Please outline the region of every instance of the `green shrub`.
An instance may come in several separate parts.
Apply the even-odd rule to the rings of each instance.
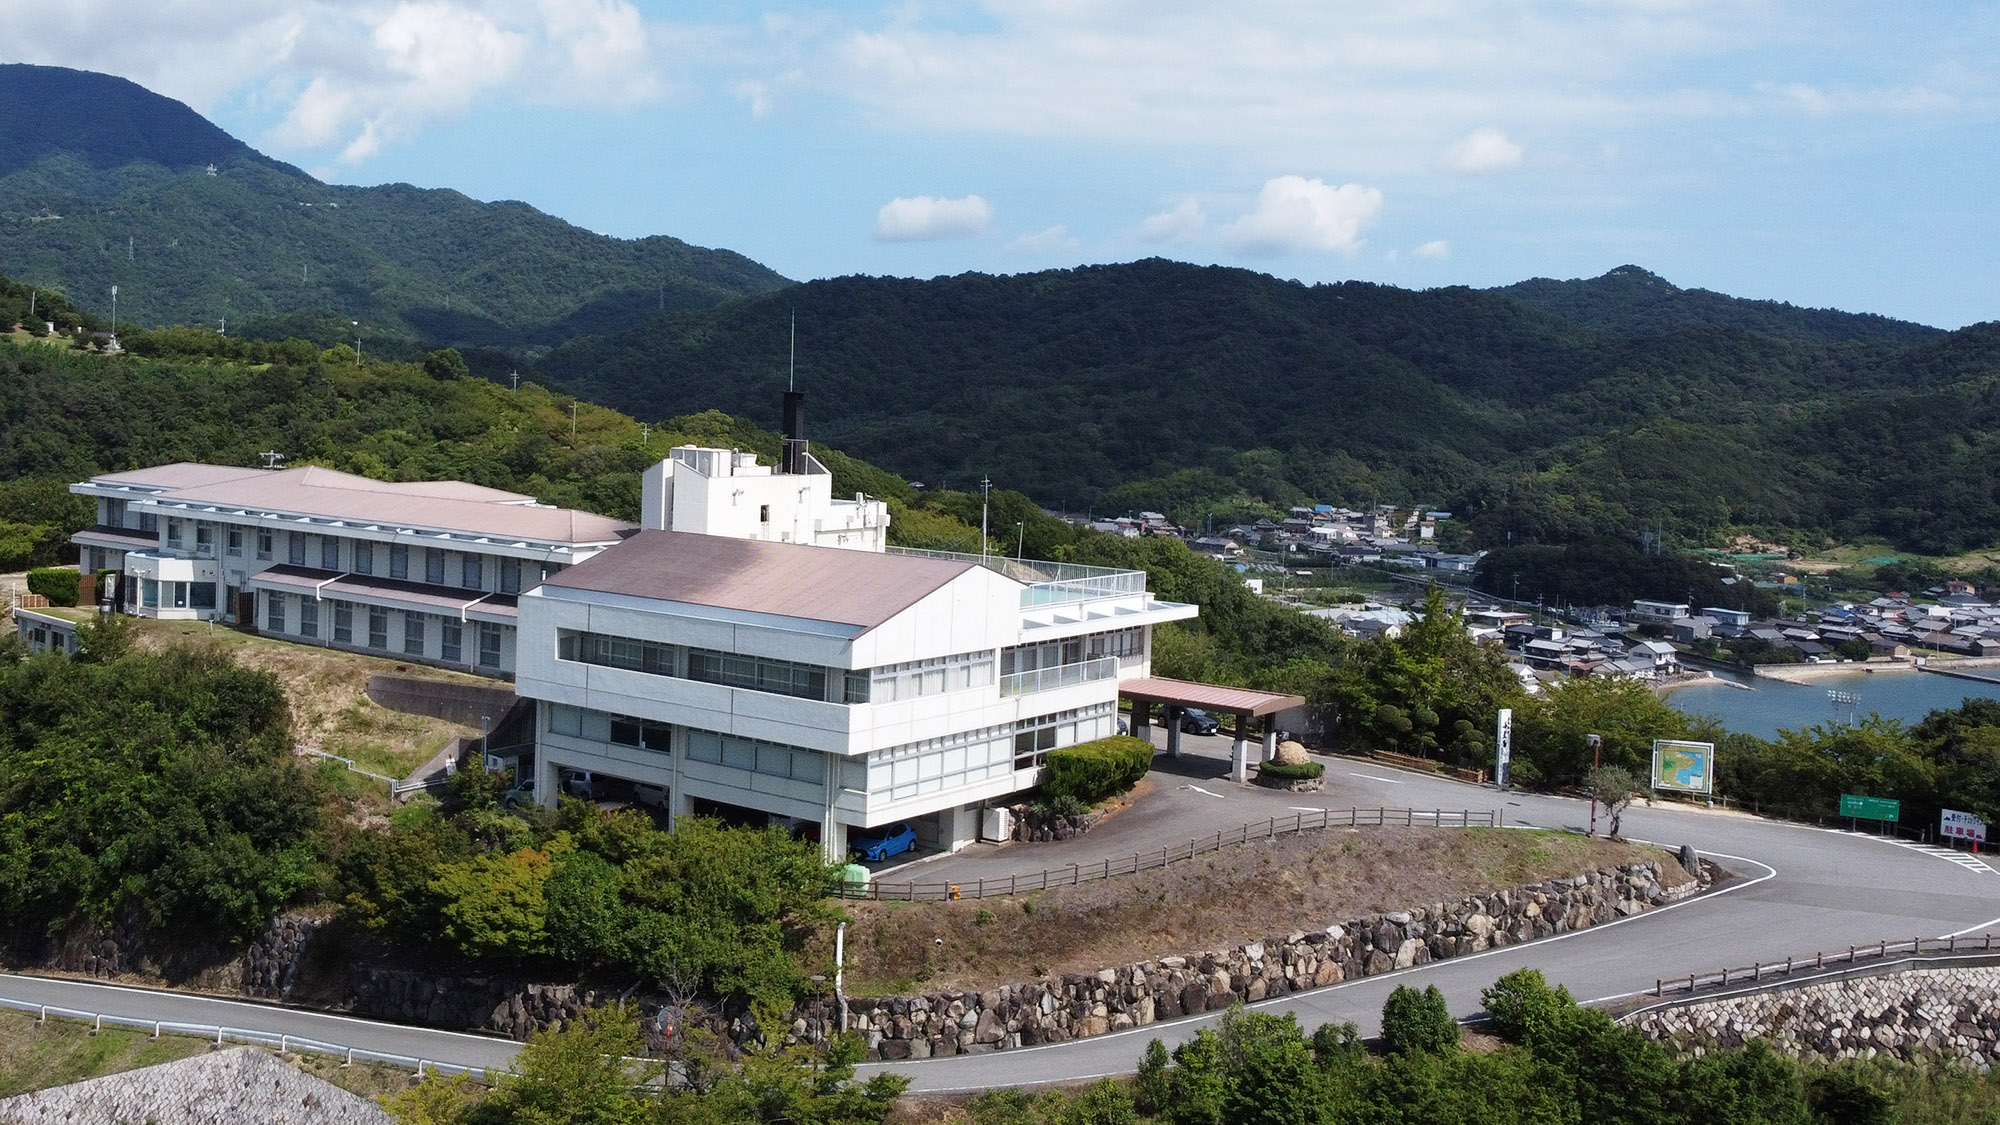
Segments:
[[[51,606],[73,607],[77,604],[79,591],[80,575],[78,571],[66,568],[37,568],[27,572],[27,585],[30,593],[46,596]]]
[[[1317,762],[1309,762],[1294,764],[1274,762],[1263,762],[1259,767],[1260,777],[1289,781],[1314,780],[1321,778],[1324,772],[1324,764]]]
[[[1048,770],[1041,787],[1051,804],[1068,798],[1089,806],[1132,788],[1150,769],[1154,749],[1150,741],[1130,736],[1117,735],[1107,738],[1051,751],[1047,758]]]
[[[1460,1041],[1460,1029],[1451,1016],[1447,1001],[1433,984],[1420,992],[1410,986],[1400,986],[1393,991],[1385,1003],[1382,1015],[1381,1030],[1384,1049],[1391,1054],[1416,1052],[1442,1054],[1456,1049]]]

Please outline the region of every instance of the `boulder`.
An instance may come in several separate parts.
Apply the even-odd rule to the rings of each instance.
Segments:
[[[1288,765],[1300,765],[1305,764],[1310,760],[1306,749],[1302,744],[1294,740],[1287,740],[1279,743],[1273,760],[1279,764]]]

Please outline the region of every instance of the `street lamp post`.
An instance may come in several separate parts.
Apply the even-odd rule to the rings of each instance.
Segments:
[[[356,334],[356,344],[355,351],[357,368],[362,360],[362,342],[358,319],[351,322]]]
[[[1024,551],[1025,521],[1017,521],[1017,552],[1016,557],[1018,561],[1022,559]]]
[[[988,554],[988,517],[990,501],[990,491],[991,483],[989,478],[982,476],[981,484],[982,494],[982,559]]]

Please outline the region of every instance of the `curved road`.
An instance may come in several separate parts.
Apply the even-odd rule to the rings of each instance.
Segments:
[[[1695,809],[1669,807],[1628,811],[1623,822],[1627,836],[1673,846],[1688,842],[1737,876],[1722,891],[1601,927],[1266,1001],[1258,1009],[1293,1012],[1308,1029],[1328,1021],[1352,1021],[1372,1032],[1386,995],[1400,983],[1436,984],[1462,1017],[1480,1011],[1479,991],[1514,968],[1535,967],[1583,1001],[1604,1000],[1650,988],[1655,979],[1886,940],[2000,931],[2000,874],[1967,856],[1950,857],[1873,838]],[[1191,835],[1315,807],[1382,806],[1500,811],[1508,824],[1583,829],[1589,816],[1586,802],[1513,794],[1341,759],[1328,759],[1328,792],[1305,795],[1234,786],[1225,779],[1227,746],[1219,739],[1187,739],[1196,753],[1173,764],[1162,758],[1151,796],[1079,842],[1092,849],[1088,860],[1185,841]],[[493,1038],[394,1025],[259,1004],[39,978],[0,975],[0,997],[142,1018],[252,1028],[460,1066],[505,1067],[517,1045]],[[907,1074],[915,1091],[939,1091],[1073,1080],[1131,1071],[1151,1036],[1175,1044],[1220,1017],[1208,1015],[1070,1043],[865,1067]],[[908,867],[887,877],[964,881],[1053,862],[1053,850],[980,848]]]

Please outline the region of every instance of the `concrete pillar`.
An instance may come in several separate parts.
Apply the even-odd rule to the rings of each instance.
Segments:
[[[1133,736],[1150,740],[1152,703],[1137,699],[1133,703],[1130,731]]]
[[[1182,734],[1179,719],[1179,707],[1167,706],[1164,710],[1164,721],[1166,725],[1167,741],[1166,751],[1170,757],[1179,757],[1181,752],[1181,740]]]
[[[555,807],[559,795],[558,768],[555,762],[545,753],[538,753],[536,759],[535,782],[535,795],[537,803],[547,808]]]
[[[843,822],[829,818],[822,826],[822,842],[823,858],[826,863],[845,865],[848,861],[848,826]]]
[[[942,810],[939,814],[940,831],[939,846],[945,851],[954,852],[976,841],[978,837],[979,808],[975,806],[960,806],[954,809]]]
[[[1240,726],[1232,743],[1231,779],[1239,783],[1248,783],[1249,777],[1248,742],[1243,736]]]
[[[1274,717],[1267,717],[1265,721],[1265,729],[1263,735],[1263,761],[1269,762],[1275,760],[1278,746],[1277,732]]]

